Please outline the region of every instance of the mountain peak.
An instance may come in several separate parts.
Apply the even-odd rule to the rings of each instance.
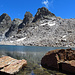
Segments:
[[[34,18],[33,22],[35,22],[39,19],[43,19],[45,15],[46,16],[51,17],[56,16],[54,14],[50,12],[47,8],[43,7],[41,8],[39,8]]]
[[[9,15],[5,13],[3,13],[0,17],[0,22],[4,22],[1,24],[6,24],[12,21],[11,20],[11,19]]]

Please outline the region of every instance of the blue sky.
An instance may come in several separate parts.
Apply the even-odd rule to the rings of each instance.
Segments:
[[[28,11],[32,13],[33,15],[33,17],[36,13],[38,8],[45,7],[49,9],[49,11],[50,11],[56,15],[56,16],[60,16],[62,18],[75,18],[75,0],[0,0],[0,15],[4,13],[6,13],[10,16],[13,21],[14,18],[18,18],[23,19],[26,11]]]

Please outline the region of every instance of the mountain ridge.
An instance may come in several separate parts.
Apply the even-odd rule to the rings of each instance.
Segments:
[[[61,17],[57,17],[46,8],[45,7],[39,8],[37,11],[37,12],[33,18],[32,14],[30,12],[26,12],[23,20],[17,18],[12,21],[11,21],[9,17],[8,24],[6,25],[7,24],[3,25],[6,27],[7,26],[6,30],[3,26],[4,29],[3,30],[4,30],[2,34],[2,30],[0,34],[1,34],[0,37],[2,41],[0,43],[1,45],[3,41],[6,42],[6,41],[12,44],[18,45],[31,46],[29,45],[34,46],[50,46],[57,47],[55,46],[61,47],[59,46],[69,47],[67,46],[74,47],[75,45],[75,39],[73,38],[75,38],[74,34],[75,36],[74,30],[75,32],[75,19],[62,19]],[[1,22],[2,22],[1,20],[0,25],[2,25]],[[5,17],[4,20],[5,22]]]

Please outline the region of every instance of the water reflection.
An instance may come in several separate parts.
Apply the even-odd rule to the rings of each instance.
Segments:
[[[31,75],[35,75],[33,71],[32,70]]]
[[[26,59],[27,61],[27,66],[16,75],[49,75],[59,73],[61,75],[60,73],[55,71],[49,70],[42,68],[41,64],[40,66],[41,60],[41,59],[45,54],[47,52],[51,50],[58,49],[62,48],[60,47],[44,47],[30,46],[12,46],[0,45],[0,56],[4,55],[7,56],[5,55],[10,56],[17,59]],[[61,74],[64,75],[66,74]]]

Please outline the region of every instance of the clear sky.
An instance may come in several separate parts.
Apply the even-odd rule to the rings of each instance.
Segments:
[[[49,11],[50,11],[56,15],[56,16],[60,16],[62,18],[75,18],[75,0],[0,0],[0,15],[4,13],[6,13],[10,16],[13,21],[14,18],[18,18],[23,19],[26,11],[28,11],[32,13],[33,15],[33,17],[36,13],[38,8],[45,7],[49,9]]]

